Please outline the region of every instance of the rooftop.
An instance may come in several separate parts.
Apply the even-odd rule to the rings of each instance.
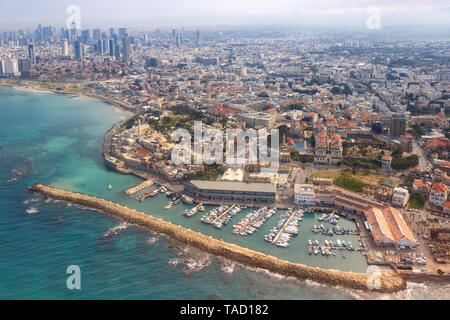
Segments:
[[[222,182],[212,181],[193,180],[189,182],[199,189],[214,190],[239,191],[261,192],[276,193],[276,188],[273,184],[265,183],[254,183],[234,182],[220,181]]]

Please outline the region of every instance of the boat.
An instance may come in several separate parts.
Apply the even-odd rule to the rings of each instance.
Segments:
[[[311,255],[313,251],[313,248],[310,246],[308,250],[309,255]]]
[[[285,248],[288,247],[289,244],[288,243],[286,240],[277,240],[276,245],[276,246]]]
[[[312,245],[312,241],[310,240],[308,240],[308,243],[311,247]]]
[[[166,210],[170,209],[173,205],[177,204],[180,200],[179,198],[174,200],[173,200],[166,205],[163,209]]]
[[[199,211],[200,207],[202,207],[203,204],[201,203],[199,204],[193,208],[189,210],[187,209],[186,208],[184,215],[188,217],[190,217],[194,215]]]
[[[183,194],[181,199],[182,199],[183,202],[189,204],[193,204],[194,200],[194,199],[188,196]]]
[[[112,185],[108,185],[108,189],[111,190],[112,189]]]

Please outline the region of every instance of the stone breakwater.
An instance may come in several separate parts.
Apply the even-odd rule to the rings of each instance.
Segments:
[[[366,274],[323,269],[308,266],[279,259],[275,257],[219,240],[191,230],[120,205],[109,201],[85,195],[56,189],[38,184],[30,187],[30,191],[36,192],[45,196],[90,208],[118,218],[122,220],[152,231],[163,234],[204,251],[242,264],[251,267],[264,269],[288,277],[293,277],[300,280],[310,280],[332,286],[339,286],[359,290],[384,292],[388,293],[406,289],[406,282],[397,274],[390,270],[380,270],[378,274]],[[374,284],[375,289],[370,289],[368,285],[374,278]]]

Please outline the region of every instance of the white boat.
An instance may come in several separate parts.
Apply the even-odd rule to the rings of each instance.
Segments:
[[[111,190],[112,189],[112,185],[108,185],[108,189]]]
[[[188,204],[193,204],[194,201],[193,198],[190,197],[186,195],[182,195],[182,201]]]

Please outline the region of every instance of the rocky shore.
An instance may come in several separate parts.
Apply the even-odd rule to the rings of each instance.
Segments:
[[[406,281],[392,270],[380,270],[378,275],[328,270],[311,267],[296,263],[292,263],[278,258],[216,239],[171,223],[114,203],[109,201],[85,195],[56,189],[38,184],[30,187],[30,191],[36,192],[45,196],[79,205],[100,211],[104,213],[155,232],[163,234],[209,253],[229,259],[254,268],[260,268],[289,277],[293,277],[302,280],[310,280],[332,286],[339,286],[359,290],[384,292],[385,293],[394,292],[406,289]],[[371,279],[375,279],[375,285],[368,285]]]

